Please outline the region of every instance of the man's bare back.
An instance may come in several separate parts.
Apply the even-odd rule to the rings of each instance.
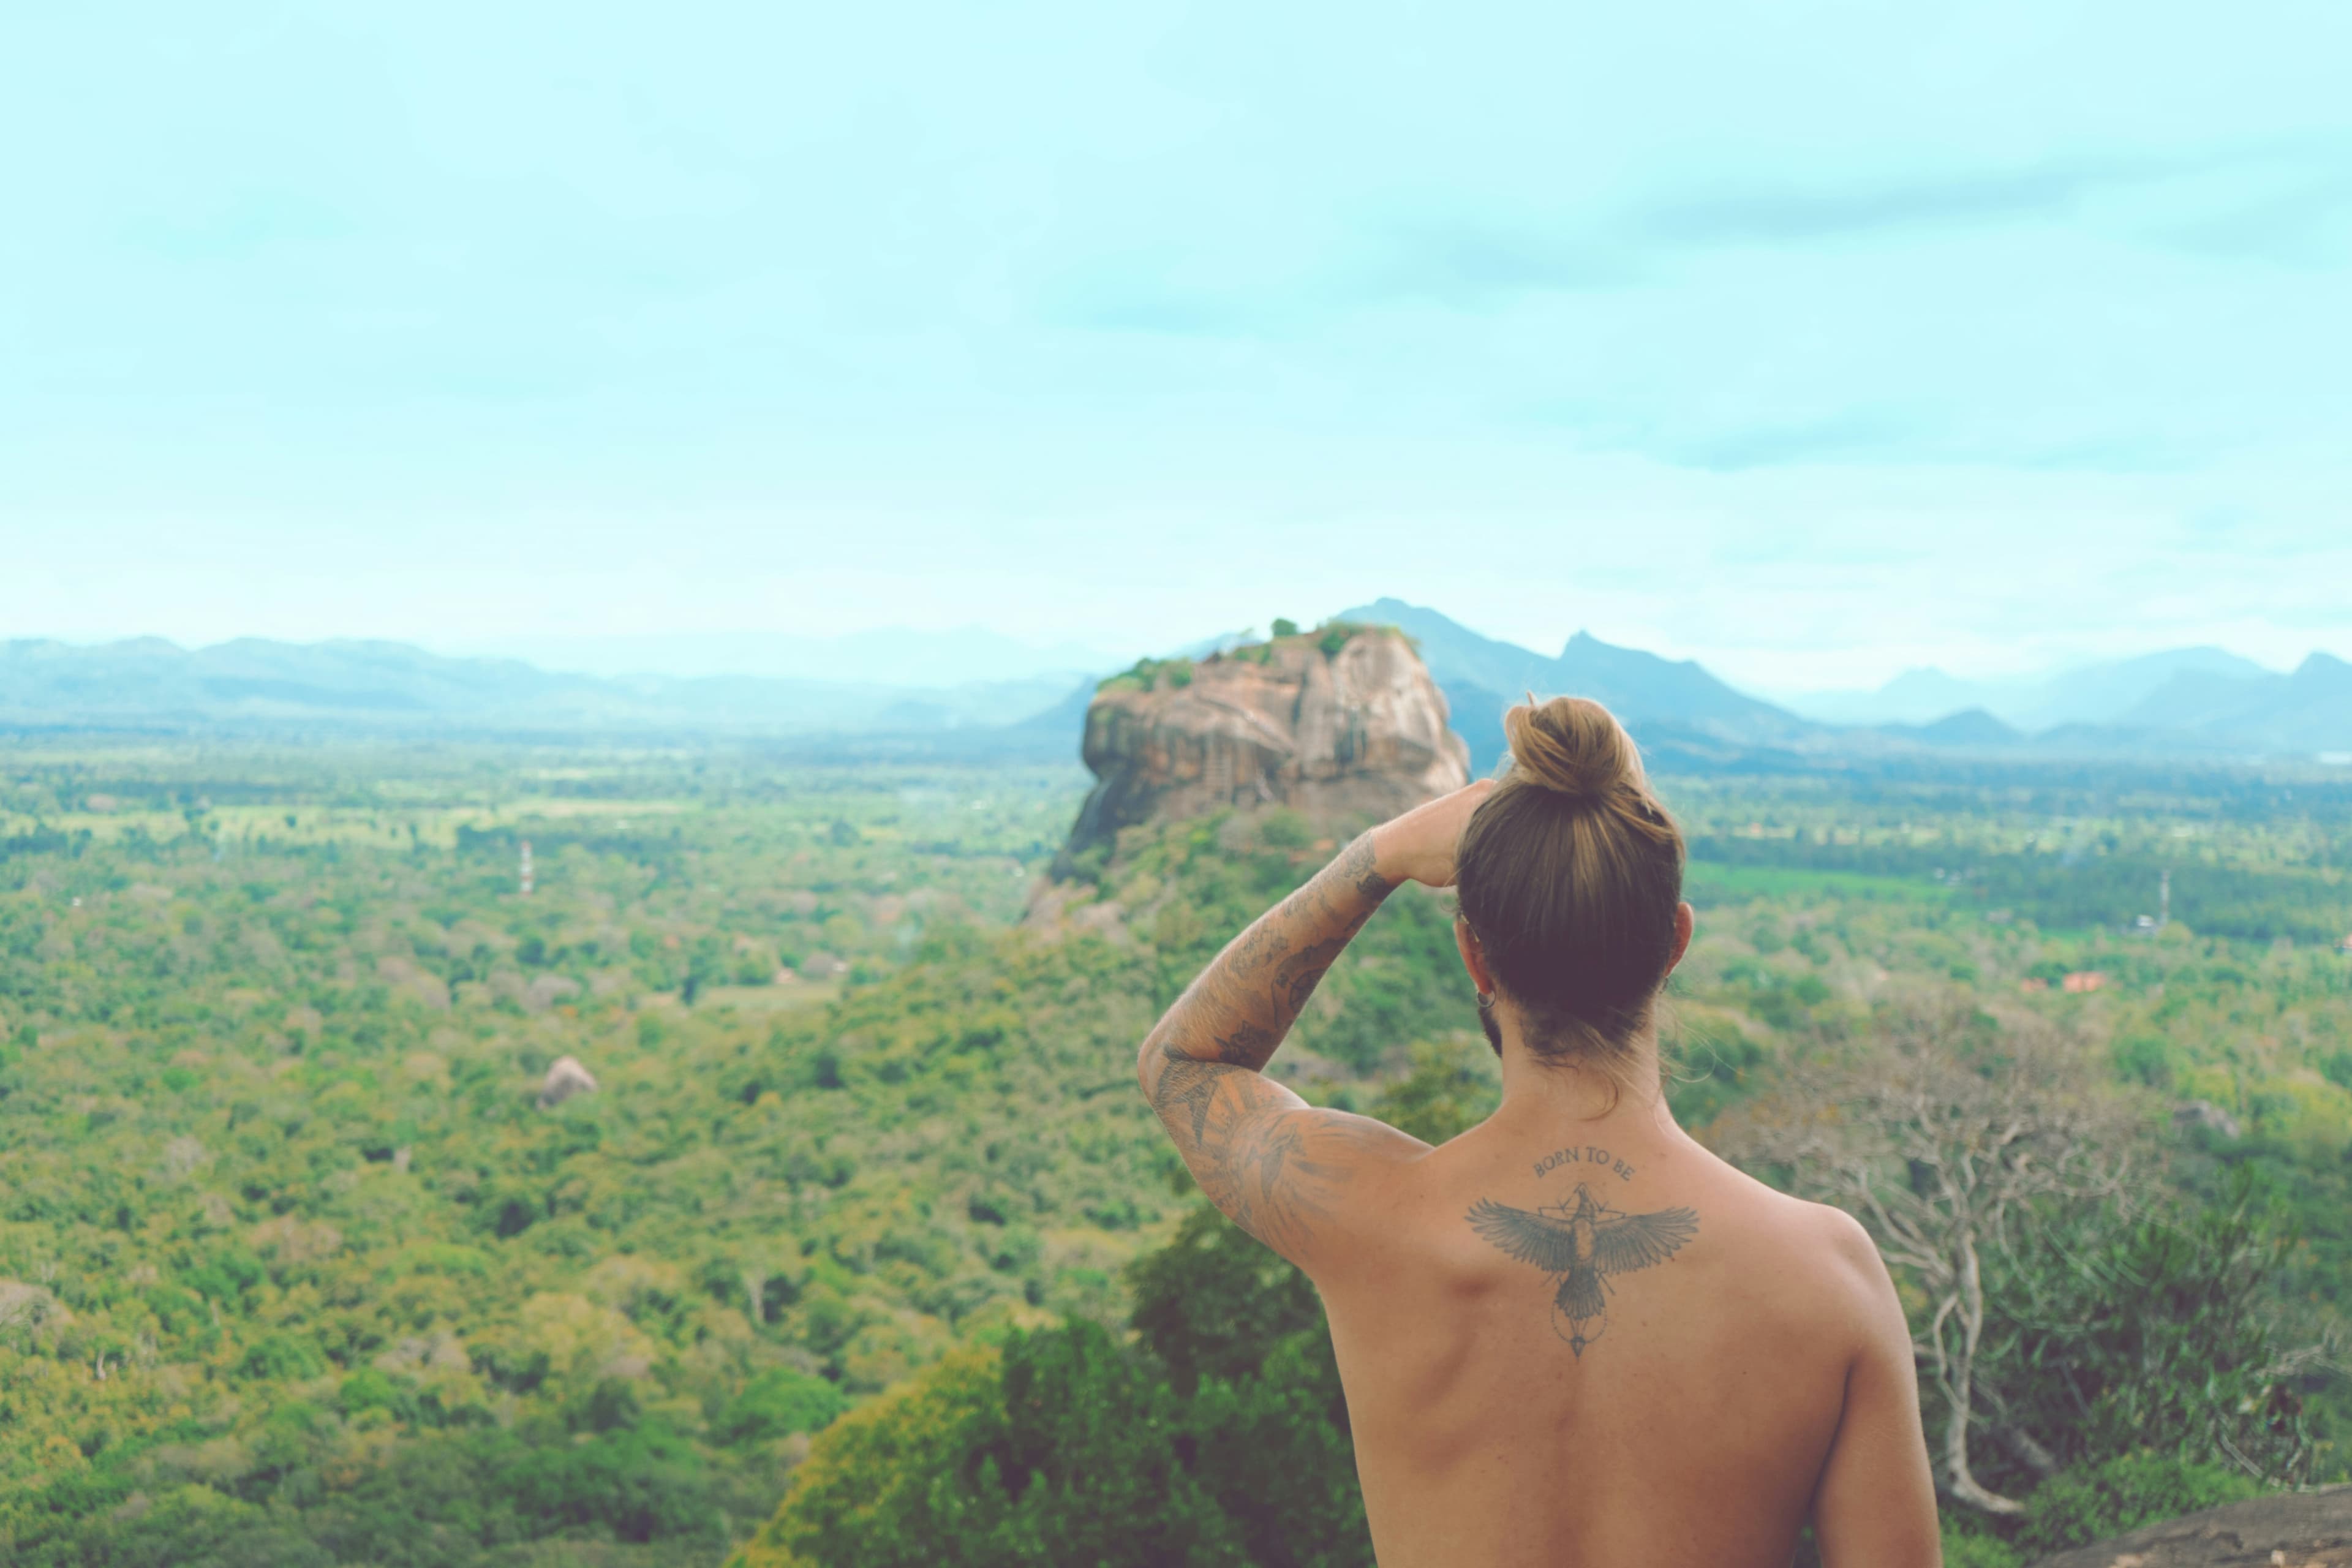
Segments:
[[[1888,1500],[1933,1520],[1902,1313],[1868,1239],[1847,1216],[1777,1194],[1715,1159],[1651,1107],[1577,1123],[1512,1108],[1442,1148],[1379,1173],[1388,1219],[1317,1269],[1346,1389],[1369,1516],[1386,1568],[1459,1563],[1785,1565],[1845,1421],[1847,1440],[1884,1447],[1893,1465]],[[1923,1540],[1844,1540],[1831,1562],[1932,1563],[1933,1531]],[[1890,1331],[1902,1337],[1897,1356],[1884,1352]],[[1866,1529],[1841,1516],[1831,1528]]]
[[[1373,1542],[1383,1566],[1584,1564],[1782,1568],[1803,1525],[1813,1522],[1827,1568],[1927,1568],[1941,1560],[1907,1330],[1890,1280],[1865,1233],[1846,1215],[1777,1194],[1721,1162],[1679,1130],[1659,1095],[1620,1095],[1537,1061],[1501,1036],[1505,1100],[1492,1119],[1436,1150],[1366,1117],[1312,1108],[1258,1072],[1339,950],[1400,881],[1450,882],[1452,846],[1485,786],[1474,785],[1367,834],[1313,881],[1241,935],[1163,1017],[1138,1060],[1145,1089],[1211,1199],[1309,1274],[1322,1294],[1343,1382]]]

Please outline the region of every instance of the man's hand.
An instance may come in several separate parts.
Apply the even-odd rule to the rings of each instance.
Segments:
[[[1494,786],[1491,780],[1480,780],[1426,803],[1371,830],[1377,873],[1394,883],[1408,879],[1441,889],[1454,885],[1456,848],[1472,815]]]

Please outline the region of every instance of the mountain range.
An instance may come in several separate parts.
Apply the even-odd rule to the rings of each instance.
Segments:
[[[345,640],[302,645],[247,638],[195,649],[148,637],[93,646],[35,639],[0,642],[0,728],[546,736],[781,736],[842,753],[1074,756],[1096,677],[1046,674],[914,685],[888,677],[958,670],[956,659],[875,658],[853,638],[835,649],[837,667],[817,677],[603,675],[556,672],[514,658],[451,658],[397,642]],[[2183,648],[2026,682],[1968,683],[1933,670],[1910,671],[1874,693],[1822,694],[1785,707],[1737,689],[1700,666],[1574,634],[1553,657],[1476,633],[1435,610],[1385,597],[1334,618],[1399,626],[1418,646],[1482,772],[1502,754],[1501,714],[1525,694],[1582,693],[1606,702],[1665,767],[1739,765],[1800,768],[1864,758],[1967,754],[2003,757],[2260,756],[2352,761],[2352,664],[2315,652],[2292,673],[2276,673],[2216,648]]]
[[[2251,660],[2210,646],[2179,648],[2029,677],[1969,680],[1930,668],[1908,669],[1874,690],[1815,692],[1788,698],[1788,706],[1810,719],[1843,724],[1927,723],[1975,707],[2021,731],[2039,731],[2074,723],[2133,724],[2133,714],[2178,676],[2209,676],[2232,679],[2252,679],[2274,673]]]
[[[1471,746],[1473,769],[1484,773],[1504,752],[1502,712],[1526,696],[1572,693],[1592,697],[1611,708],[1653,751],[1729,746],[1801,748],[1819,743],[1832,731],[1732,688],[1693,661],[1672,661],[1644,651],[1613,646],[1578,631],[1554,658],[1473,632],[1435,611],[1386,597],[1339,614],[1339,620],[1394,625],[1412,638],[1451,706],[1453,726]]]
[[[631,677],[651,672],[678,677],[755,677],[837,683],[850,670],[856,682],[877,686],[930,687],[1051,679],[1066,687],[1087,672],[1100,672],[1125,661],[1087,645],[1066,641],[1040,647],[976,625],[940,630],[902,627],[877,628],[829,637],[731,630],[569,636],[547,635],[492,639],[452,651],[520,659],[546,668],[606,677]]]
[[[596,676],[552,672],[517,659],[446,657],[395,641],[340,640],[301,645],[250,637],[190,650],[156,637],[93,645],[30,639],[0,642],[0,725],[26,728],[281,729],[401,733],[447,731],[536,734],[613,731],[870,734],[1002,728],[1036,713],[1068,694],[1068,675],[921,686],[887,683],[853,671],[850,679],[797,679],[741,676]]]
[[[1413,637],[1454,710],[1454,725],[1472,745],[1474,767],[1485,769],[1501,753],[1500,712],[1524,694],[1577,693],[1599,698],[1617,712],[1653,755],[1687,765],[1726,761],[1734,750],[1753,761],[1805,762],[1921,752],[1964,752],[2011,757],[2201,756],[2219,761],[2256,755],[2352,761],[2352,663],[2315,652],[2292,674],[2277,673],[2215,647],[2185,648],[2084,668],[2031,683],[1969,683],[1930,669],[1907,673],[1847,707],[1845,722],[1832,721],[1818,700],[1797,711],[1741,692],[1696,664],[1603,643],[1580,631],[1555,658],[1475,634],[1435,611],[1386,598],[1343,613],[1339,618],[1393,624]]]
[[[2155,736],[2179,737],[2219,749],[2242,748],[2275,752],[2319,752],[2352,761],[2352,663],[2315,651],[2289,674],[2266,672],[2238,678],[2208,670],[2181,669],[2122,716],[2118,725],[2127,732]]]
[[[1970,683],[1931,668],[1906,671],[1875,691],[1822,693],[1791,700],[1791,707],[1813,719],[1874,725],[1884,733],[1912,736],[1932,744],[2076,752],[2225,752],[2340,756],[2352,752],[2352,664],[2325,653],[2313,652],[2293,672],[2277,672],[2217,647],[2202,647],[2170,650],[2029,679]]]

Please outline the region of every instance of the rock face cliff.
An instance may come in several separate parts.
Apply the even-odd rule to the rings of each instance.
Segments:
[[[1097,777],[1059,864],[1066,872],[1077,856],[1112,840],[1121,828],[1156,818],[1185,817],[1228,806],[1288,805],[1321,820],[1354,816],[1381,819],[1469,781],[1467,748],[1448,727],[1447,702],[1409,643],[1391,628],[1366,626],[1295,636],[1198,661],[1148,662],[1103,684],[1087,710],[1082,757]]]

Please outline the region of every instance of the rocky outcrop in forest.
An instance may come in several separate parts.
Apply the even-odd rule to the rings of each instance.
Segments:
[[[2315,1492],[2275,1495],[2208,1510],[2042,1560],[2034,1568],[2234,1568],[2240,1565],[2282,1565],[2285,1568],[2342,1568],[2352,1563],[2352,1487],[2338,1487]]]
[[[595,1078],[575,1058],[565,1055],[550,1067],[542,1084],[538,1101],[541,1110],[551,1109],[580,1094],[594,1092],[598,1087]]]
[[[1103,684],[1087,710],[1082,756],[1097,778],[1057,867],[1066,875],[1078,856],[1113,840],[1121,828],[1154,819],[1186,817],[1230,806],[1288,805],[1323,821],[1349,816],[1381,819],[1469,781],[1467,747],[1448,727],[1448,704],[1409,641],[1393,628],[1341,626],[1286,637],[1200,660],[1146,661]]]

